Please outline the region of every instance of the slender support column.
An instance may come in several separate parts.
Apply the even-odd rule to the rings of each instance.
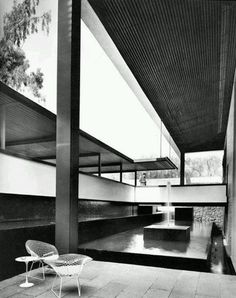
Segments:
[[[122,173],[123,175],[122,163],[120,165],[120,182],[124,181],[123,180],[123,178],[122,175],[123,177]]]
[[[58,5],[58,60],[57,83],[57,134],[56,157],[57,161],[56,172],[56,232],[55,236],[56,244],[60,254],[71,252],[77,252],[78,246],[78,176],[79,154],[79,109],[80,87],[80,26],[81,2],[77,0],[59,0]]]
[[[162,123],[161,121],[160,132],[160,157],[162,157]]]
[[[5,107],[3,106],[4,107],[0,107],[0,149],[4,149],[5,151],[6,145],[6,118]]]
[[[181,152],[180,165],[180,185],[184,185],[185,183],[185,153],[183,152]]]
[[[98,154],[98,176],[101,177],[101,154]]]
[[[134,184],[136,188],[137,184],[137,171],[134,172],[135,176],[134,177],[135,183]]]

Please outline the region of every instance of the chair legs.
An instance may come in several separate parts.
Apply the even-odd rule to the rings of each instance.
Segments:
[[[44,263],[40,260],[41,261],[32,262],[29,272],[29,273],[28,277],[40,280],[43,280],[41,281],[45,280],[45,276]],[[33,276],[30,275],[31,270],[32,270],[35,263],[36,263],[39,262],[39,267],[37,268],[40,268],[41,266],[42,270],[42,278],[37,277]]]
[[[54,288],[54,284],[57,277],[57,275],[56,275],[53,281],[52,287],[51,290],[54,294],[56,297],[61,298],[61,294],[62,284],[62,277],[58,275],[58,276],[60,279],[59,296],[55,291]]]
[[[53,282],[51,289],[51,290],[56,297],[61,298],[62,285],[63,281],[63,279],[62,281],[63,277],[57,274],[54,279]],[[57,277],[57,275],[60,279],[59,291],[58,295],[55,291],[55,286],[54,288],[55,281]],[[81,296],[81,288],[79,280],[79,276],[76,275],[77,286],[78,290],[78,296]]]
[[[81,295],[81,288],[79,279],[79,275],[76,280],[77,280],[78,294],[80,297]]]

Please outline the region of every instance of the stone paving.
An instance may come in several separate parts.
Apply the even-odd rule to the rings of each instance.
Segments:
[[[86,265],[80,277],[81,287],[81,297],[102,298],[111,298],[115,297],[120,298],[180,298],[208,298],[212,297],[227,298],[236,298],[236,276],[225,275],[188,271],[133,265],[93,261]],[[41,298],[52,298],[57,297],[50,291],[52,282],[55,277],[52,273],[48,273],[45,281],[40,281],[35,279],[31,279],[35,284],[33,287],[25,289],[18,286],[25,280],[24,274],[22,274],[0,282],[0,298],[8,297],[17,298],[30,298],[34,297]],[[63,288],[62,297],[69,298],[73,298],[78,297],[76,282],[72,277],[64,281]],[[33,270],[33,276],[40,274],[39,270]]]

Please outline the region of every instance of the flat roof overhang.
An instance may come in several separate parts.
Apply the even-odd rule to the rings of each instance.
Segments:
[[[10,153],[25,158],[54,165],[56,162],[56,115],[47,110],[4,84],[0,81],[0,108],[5,114],[5,133],[6,137],[5,144],[6,150],[1,152]],[[177,168],[169,158],[165,157],[152,160],[135,161],[111,147],[85,132],[81,130],[78,132],[79,142],[79,169],[85,172],[98,173],[99,159],[101,160],[101,172],[118,172],[117,167],[121,170],[126,172],[131,171],[164,170],[173,169]]]
[[[151,160],[143,161],[134,161],[130,163],[123,163],[122,166],[122,172],[132,172],[141,171],[162,170],[166,170],[177,169],[176,165],[167,157],[163,157],[165,158],[159,158]],[[118,163],[103,163],[101,172],[104,173],[119,173],[120,171],[120,164]],[[98,165],[95,163],[88,166],[88,164],[84,166],[80,164],[80,170],[89,173],[95,174],[99,172]]]
[[[236,1],[207,1],[203,0],[195,1],[152,0],[148,1],[139,0],[135,1],[130,0],[122,1],[113,0],[107,1],[87,0],[112,40],[115,46],[153,107],[162,120],[181,152],[189,152],[215,150],[222,150],[224,146],[236,61]],[[85,14],[89,11],[84,9]]]

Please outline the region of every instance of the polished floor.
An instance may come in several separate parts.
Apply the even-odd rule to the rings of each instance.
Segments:
[[[101,250],[123,252],[135,253],[153,255],[158,255],[175,257],[179,257],[199,259],[207,260],[210,241],[212,225],[198,222],[194,222],[191,227],[190,237],[190,241],[182,242],[183,241],[178,241],[144,240],[143,235],[143,227],[123,232],[82,244],[78,248],[83,248]],[[178,222],[178,226],[179,224],[186,225],[186,222]],[[158,223],[159,224],[166,224],[166,222]],[[174,221],[170,224],[173,225]]]
[[[86,265],[80,279],[82,288],[81,297],[102,298],[168,298],[214,298],[236,298],[236,276],[214,274],[161,268],[103,262],[93,261]],[[51,298],[56,297],[50,290],[54,276],[48,273],[45,281],[32,280],[35,284],[32,288],[25,289],[18,286],[24,281],[24,273],[10,279],[0,282],[0,297],[5,298],[9,297],[16,298]],[[75,280],[69,278],[64,284],[62,293],[62,297],[73,298],[78,297]],[[33,275],[38,275],[39,271],[35,270]]]

